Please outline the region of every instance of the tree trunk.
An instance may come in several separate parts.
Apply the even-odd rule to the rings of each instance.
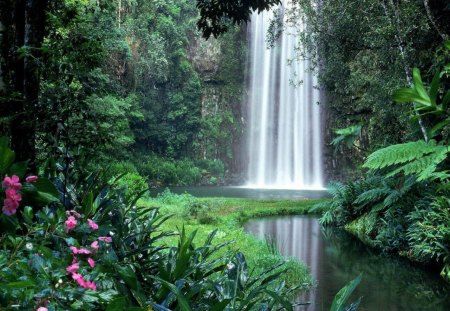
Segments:
[[[38,103],[40,73],[39,72],[39,63],[41,56],[40,50],[44,36],[46,15],[47,0],[16,0],[15,17],[14,22],[16,31],[15,36],[15,44],[16,56],[15,54],[14,88],[16,93],[21,95],[19,99],[15,104],[14,113],[10,128],[13,149],[16,153],[16,157],[18,161],[30,160],[30,168],[34,169],[36,156],[35,139],[36,110]],[[25,55],[23,58],[16,50],[23,48]]]
[[[395,36],[398,46],[403,65],[406,78],[408,85],[412,85],[412,81],[411,70],[408,63],[408,56],[404,48],[405,44],[403,40],[400,35],[401,33],[400,27],[401,23],[399,13],[396,9],[395,5],[392,0],[389,0],[389,5],[392,9],[393,17],[392,17],[386,4],[384,0],[379,2],[380,3],[390,24],[391,24],[396,31]],[[413,103],[415,112],[418,118],[418,121],[424,140],[428,142],[428,136],[427,131],[422,119],[416,109],[416,105],[417,104]]]
[[[443,31],[439,23],[435,17],[430,6],[430,0],[424,0],[424,6],[426,10],[428,18],[433,26],[441,37],[442,37],[443,40],[449,40],[450,38],[450,36]]]

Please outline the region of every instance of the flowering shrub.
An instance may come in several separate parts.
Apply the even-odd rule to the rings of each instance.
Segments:
[[[229,244],[213,245],[214,231],[203,245],[197,247],[193,244],[195,232],[191,234],[159,231],[160,226],[169,216],[160,216],[158,208],[136,208],[138,197],[130,198],[124,190],[108,183],[108,178],[99,173],[95,173],[82,180],[68,177],[70,172],[53,174],[56,187],[43,177],[29,176],[24,179],[27,166],[13,164],[14,155],[0,139],[0,158],[10,160],[1,162],[0,173],[4,203],[0,231],[0,310],[13,308],[44,311],[61,310],[175,310],[240,310],[253,308],[271,310],[283,308],[293,310],[286,294],[292,291],[277,283],[277,276],[285,272],[281,263],[256,278],[250,275],[243,254],[223,253],[223,248]],[[179,243],[177,247],[165,246],[164,238],[179,234]]]

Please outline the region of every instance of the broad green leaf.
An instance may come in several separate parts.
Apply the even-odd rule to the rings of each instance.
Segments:
[[[58,191],[51,181],[45,178],[38,178],[38,179],[34,185],[37,188],[38,192],[42,193],[58,198],[59,194]]]
[[[414,68],[413,71],[413,75],[414,87],[421,98],[426,101],[430,103],[428,104],[431,105],[430,97],[428,95],[423,84],[421,76],[420,71],[418,68]]]
[[[25,288],[34,287],[35,285],[35,283],[29,280],[25,281],[19,281],[6,284],[7,287],[11,289],[21,289]]]
[[[30,206],[26,206],[23,211],[23,217],[26,223],[31,224],[33,219],[33,211],[31,207]]]
[[[154,276],[148,276],[151,278],[159,282],[165,287],[171,291],[176,297],[179,304],[180,309],[183,311],[191,311],[191,309],[188,302],[177,287],[174,285],[158,277]]]
[[[124,297],[119,297],[115,299],[107,306],[106,311],[121,311],[126,309],[126,298]]]
[[[1,177],[2,177],[8,173],[10,167],[14,162],[15,158],[15,154],[8,146],[8,140],[4,137],[0,137],[0,173]]]
[[[330,311],[344,311],[345,309],[345,305],[350,296],[359,284],[361,281],[362,277],[361,273],[358,277],[349,283],[343,288],[338,292],[333,300],[332,305]]]
[[[441,74],[437,73],[435,74],[430,87],[430,100],[433,106],[436,106],[437,104],[436,102],[439,89],[440,81],[440,75]]]
[[[443,100],[442,101],[442,108],[445,112],[446,111],[450,102],[450,91],[448,91],[444,96]]]
[[[116,269],[119,274],[127,286],[131,288],[132,289],[138,289],[138,282],[135,273],[131,267],[127,266],[116,266]]]
[[[23,179],[26,173],[28,165],[28,161],[23,161],[25,162],[18,162],[11,165],[8,171],[9,171],[9,175],[17,175],[19,178]]]
[[[93,210],[93,200],[94,200],[92,191],[91,193],[90,191],[83,199],[82,206],[83,206],[82,213],[87,216],[85,217],[90,217],[90,215]]]

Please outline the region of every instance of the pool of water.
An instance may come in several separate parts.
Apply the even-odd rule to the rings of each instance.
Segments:
[[[381,311],[425,311],[429,310],[436,311],[450,310],[450,286],[442,280],[436,272],[430,272],[420,267],[415,266],[406,260],[378,255],[354,238],[342,230],[323,229],[316,218],[305,216],[293,216],[261,219],[249,221],[244,227],[247,231],[261,238],[270,237],[271,241],[275,242],[282,254],[297,257],[308,266],[312,275],[317,281],[317,286],[309,292],[301,295],[297,300],[312,303],[306,307],[298,307],[297,310],[306,310],[310,311],[329,310],[334,296],[344,285],[363,272],[363,278],[360,284],[352,296],[353,301],[362,296],[361,306],[358,310]]]
[[[234,197],[238,198],[261,199],[316,199],[328,197],[328,193],[324,190],[308,190],[274,189],[260,189],[241,187],[234,187],[230,186],[228,187],[199,186],[195,187],[169,187],[170,191],[177,194],[188,193],[198,197]],[[150,191],[151,195],[155,196],[159,193],[163,192],[166,188],[155,188]]]

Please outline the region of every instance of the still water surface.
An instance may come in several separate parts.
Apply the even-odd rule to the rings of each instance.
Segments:
[[[231,186],[227,187],[223,186],[219,187],[211,186],[195,186],[191,187],[169,187],[170,191],[177,194],[189,193],[190,194],[197,197],[227,197],[238,198],[261,199],[316,199],[330,197],[326,190],[306,190],[272,189],[260,189],[241,187],[233,187]],[[150,190],[151,195],[155,196],[159,193],[163,192],[166,188],[156,188]]]
[[[317,281],[316,289],[299,297],[300,301],[310,301],[311,305],[307,307],[299,307],[298,310],[318,311],[329,310],[334,296],[344,285],[363,272],[363,279],[352,297],[353,301],[362,296],[362,301],[359,310],[379,311],[428,311],[450,311],[450,287],[440,278],[436,272],[432,273],[413,265],[407,261],[402,259],[379,256],[342,230],[323,230],[319,224],[316,218],[305,216],[290,216],[253,220],[247,223],[245,227],[247,231],[261,238],[268,237],[277,244],[280,252],[284,255],[297,257],[308,266],[313,276]]]

